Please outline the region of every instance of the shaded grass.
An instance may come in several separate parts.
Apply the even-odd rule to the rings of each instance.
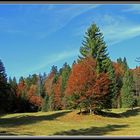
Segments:
[[[123,112],[119,113],[111,112],[107,112],[103,111],[99,112],[98,116],[99,115],[106,117],[112,117],[117,118],[130,117],[138,115],[140,111],[140,108],[134,108],[136,109],[131,110],[133,109],[129,109]]]
[[[25,125],[35,123],[37,123],[41,121],[45,121],[46,120],[51,121],[58,118],[59,117],[60,117],[66,114],[67,113],[72,112],[70,111],[64,111],[62,112],[57,112],[53,114],[48,115],[44,114],[46,115],[37,116],[29,115],[21,116],[6,118],[1,118],[0,121],[0,125],[3,125],[3,127],[13,127],[17,126],[16,127],[20,125]]]
[[[75,135],[73,136],[79,135],[104,136],[139,136],[140,134],[140,108],[135,108],[134,110],[126,109],[114,109],[110,112],[104,112],[106,111],[101,112],[104,114],[96,115],[87,115],[77,114],[78,112],[77,110],[73,111],[66,110],[60,111],[48,112],[26,113],[21,113],[9,114],[1,116],[0,117],[0,136],[4,136],[2,135],[9,136],[7,135],[12,136],[10,135],[17,136],[41,136],[66,135],[70,136],[71,135]]]
[[[3,135],[1,136],[6,135],[11,136],[11,135],[15,136],[16,135],[12,133],[7,131],[0,131],[0,135]]]
[[[20,134],[18,134],[11,132],[4,130],[6,131],[0,131],[0,136],[20,136]],[[31,136],[31,133],[24,133],[21,135]],[[33,136],[33,135],[32,134],[32,136]]]
[[[106,125],[108,126],[100,127],[92,127],[84,129],[75,130],[73,129],[68,131],[58,132],[53,135],[90,135],[88,136],[92,135],[96,136],[100,135],[104,135],[108,133],[108,132],[121,130],[121,128],[128,127],[128,125]]]

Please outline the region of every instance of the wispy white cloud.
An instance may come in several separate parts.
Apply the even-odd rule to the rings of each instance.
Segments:
[[[103,22],[104,20],[104,25],[102,26],[102,30],[104,34],[105,38],[110,46],[111,45],[112,45],[123,41],[129,39],[131,39],[140,35],[140,24],[135,23],[127,19],[123,16],[116,16],[114,17],[110,15],[105,15],[105,18],[102,18]]]
[[[60,15],[65,18],[66,20],[67,18],[67,22],[71,21],[72,19],[88,11],[92,9],[94,9],[100,6],[99,4],[87,5],[89,4],[85,5],[81,5],[83,4],[79,5],[71,5],[61,9],[58,11],[57,12],[58,14],[62,14]]]
[[[127,8],[122,10],[124,12],[130,12],[139,13],[140,15],[140,4],[130,4],[132,5],[127,5]]]
[[[54,33],[59,30],[60,30],[65,27],[74,19],[92,9],[94,9],[100,6],[99,4],[55,4],[37,4],[25,5],[21,4],[16,8],[18,8],[17,11],[20,12],[20,17],[14,17],[7,19],[2,19],[4,18],[0,17],[0,24],[1,25],[0,30],[9,33],[21,33],[21,31],[26,32],[26,36],[31,36],[36,38],[37,39],[43,39]],[[32,22],[32,26],[29,28],[28,29],[29,23],[30,22]],[[36,30],[32,30],[32,27],[36,27]],[[23,31],[22,26],[24,26],[25,27]],[[15,25],[17,24],[19,25],[18,27]],[[16,24],[14,22],[16,19]],[[40,25],[44,24],[43,25],[43,26]],[[32,33],[32,34],[29,33],[33,32]],[[19,32],[17,31],[20,30]],[[12,22],[11,20],[12,18]],[[10,25],[9,23],[10,21]]]
[[[117,15],[107,14],[102,15],[98,14],[92,18],[95,22],[100,28],[103,33],[105,40],[106,41],[108,45],[112,45],[123,41],[129,39],[131,39],[135,37],[140,36],[140,24],[136,23],[121,15]],[[80,25],[79,26],[75,32],[75,35],[81,36],[82,34],[83,36],[86,30],[89,26],[90,25],[85,22],[86,24],[83,23]]]
[[[44,38],[49,35],[54,33],[59,30],[60,30],[69,24],[72,20],[85,13],[92,9],[94,9],[102,5],[96,4],[91,4],[93,5],[85,4],[86,5],[78,4],[72,4],[74,5],[70,4],[72,5],[65,5],[67,6],[61,5],[50,5],[49,7],[51,8],[45,7],[47,8],[43,7],[41,8],[43,9],[40,8],[42,12],[42,13],[46,13],[46,14],[48,13],[48,9],[49,9],[49,12],[52,12],[52,16],[50,20],[52,21],[50,26],[50,27],[48,28],[52,30],[48,33],[50,34],[47,33],[44,33],[42,32],[43,35],[40,36],[40,38]]]
[[[140,25],[134,26],[136,25],[133,25],[129,26],[122,26],[120,29],[119,27],[115,28],[110,28],[110,31],[109,31],[107,26],[104,30],[105,37],[109,45],[113,45],[121,42],[125,40],[131,39],[135,37],[140,36]]]
[[[37,64],[34,66],[33,66],[26,71],[23,72],[25,73],[21,75],[23,75],[30,74],[28,73],[33,73],[37,71],[41,71],[40,70],[48,67],[49,65],[49,67],[53,65],[57,65],[57,63],[61,62],[59,61],[64,61],[64,63],[67,59],[78,56],[78,54],[79,50],[77,49],[73,50],[72,50],[60,52],[52,54],[48,56],[42,58],[41,62]]]

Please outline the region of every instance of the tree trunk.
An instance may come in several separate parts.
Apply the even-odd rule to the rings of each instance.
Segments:
[[[90,116],[92,113],[92,107],[90,105]]]
[[[80,108],[80,115],[82,113],[81,106]]]

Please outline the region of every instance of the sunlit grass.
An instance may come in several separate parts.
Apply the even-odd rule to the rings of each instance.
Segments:
[[[113,109],[112,112],[113,116],[112,117],[108,116],[94,115],[78,115],[77,112],[79,111],[71,111],[67,110],[51,112],[46,112],[28,113],[24,113],[8,114],[0,117],[0,135],[4,135],[33,136],[43,136],[64,135],[82,135],[103,136],[139,136],[140,134],[140,109],[134,110],[133,111],[125,109]]]

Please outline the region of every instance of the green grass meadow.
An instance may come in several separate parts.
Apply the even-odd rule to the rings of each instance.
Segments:
[[[113,109],[112,111],[104,113],[103,115],[82,115],[77,114],[79,110],[72,111],[68,110],[58,111],[47,112],[27,113],[21,113],[2,115],[0,117],[0,136],[84,136],[136,136],[140,136],[140,108],[135,108],[134,110],[126,109]]]

